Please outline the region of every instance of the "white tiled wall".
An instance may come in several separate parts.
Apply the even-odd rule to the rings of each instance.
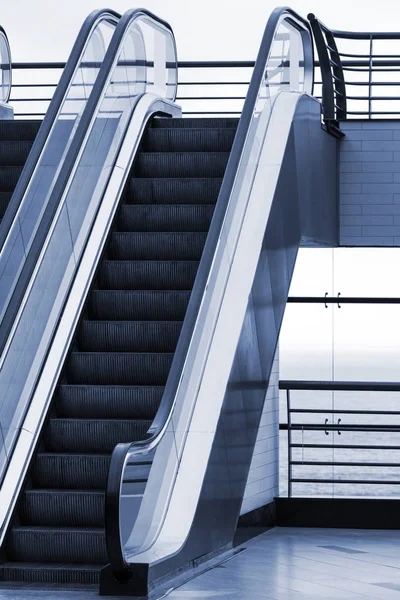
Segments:
[[[340,151],[340,246],[400,246],[400,122],[379,120],[347,121],[340,124],[345,136],[339,145]]]
[[[279,391],[278,387],[279,381],[279,351],[277,347],[269,387],[267,392],[258,434],[248,478],[243,502],[241,510],[242,515],[270,503],[279,492]]]

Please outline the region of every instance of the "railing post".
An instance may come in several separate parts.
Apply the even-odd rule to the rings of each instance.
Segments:
[[[290,390],[288,389],[286,390],[287,404],[287,412],[288,432],[287,436],[288,444],[288,497],[290,498],[292,495],[292,437],[291,420],[290,397]]]

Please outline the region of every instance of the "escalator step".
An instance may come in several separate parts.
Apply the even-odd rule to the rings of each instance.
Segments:
[[[33,141],[38,133],[42,120],[30,120],[16,119],[14,120],[0,120],[0,142],[11,140],[24,141],[29,140]]]
[[[166,178],[132,178],[127,196],[127,202],[133,204],[212,204],[216,204],[222,181],[221,177],[206,178],[202,177],[184,178],[170,177]]]
[[[56,408],[58,417],[83,418],[90,418],[94,419],[103,418],[128,419],[153,419],[161,400],[164,389],[164,386],[96,386],[60,385],[56,403]]]
[[[148,152],[189,152],[195,150],[198,152],[229,152],[232,146],[233,140],[236,132],[235,128],[148,128],[143,145],[143,151]]]
[[[74,563],[70,565],[63,563],[58,564],[53,562],[49,563],[25,562],[13,562],[0,565],[0,581],[22,582],[27,584],[31,583],[60,584],[68,584],[83,585],[98,584],[100,579],[100,573],[102,565]]]
[[[22,525],[56,527],[60,526],[75,527],[96,527],[100,528],[104,526],[104,501],[105,495],[104,491],[86,491],[45,489],[37,490],[31,489],[24,492],[21,503],[20,518]]]
[[[222,177],[224,173],[229,156],[229,152],[141,152],[138,157],[135,168],[135,173],[136,177],[151,178],[189,177]]]
[[[154,290],[166,289],[181,290],[187,290],[192,289],[199,263],[196,261],[113,261],[105,260],[101,265],[99,272],[99,283],[102,288],[116,290],[139,290],[143,289]]]
[[[202,232],[116,232],[111,235],[109,250],[109,257],[114,260],[200,260],[207,235],[207,233]]]
[[[129,290],[94,290],[91,295],[90,314],[93,319],[116,320],[183,320],[190,297],[191,291],[161,290],[141,290],[137,291]]]
[[[76,454],[38,453],[35,458],[32,471],[32,481],[34,486],[38,488],[96,490],[105,489],[106,485],[110,460],[110,455],[103,454]]]
[[[208,128],[206,127],[215,128],[226,128],[231,127],[236,128],[240,119],[236,118],[214,118],[206,117],[204,118],[170,118],[154,119],[152,122],[152,128]]]
[[[6,141],[0,140],[0,163],[2,167],[13,166],[20,166],[25,164],[27,158],[29,153],[32,146],[32,141]]]
[[[16,185],[22,172],[23,166],[0,166],[0,192],[13,192]]]
[[[138,419],[134,420],[102,419],[79,419],[53,418],[49,420],[44,435],[44,442],[48,451],[60,453],[70,452],[83,453],[111,453],[118,443],[125,443],[137,440],[144,437],[153,420]]]
[[[84,320],[80,329],[80,351],[113,352],[174,352],[180,333],[182,323],[173,321],[103,321],[88,321]]]
[[[104,529],[34,527],[13,527],[10,532],[8,543],[9,559],[25,562],[37,562],[58,563],[63,562],[72,563],[107,564],[107,557]]]
[[[70,358],[68,366],[69,383],[99,385],[165,385],[173,356],[171,353],[118,353],[72,352]]]
[[[151,232],[169,232],[173,231],[186,232],[207,232],[210,225],[214,210],[214,205],[129,205],[125,204],[121,208],[118,218],[118,228],[120,231]]]
[[[7,192],[0,192],[0,220],[3,217],[8,205],[12,195],[11,191]]]

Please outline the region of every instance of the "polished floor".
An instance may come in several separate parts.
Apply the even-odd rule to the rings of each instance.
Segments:
[[[224,563],[210,570],[163,597],[169,600],[279,600],[316,599],[325,600],[400,599],[400,531],[383,531],[275,528],[237,546],[235,555]],[[82,590],[71,591],[59,590],[45,591],[37,589],[0,590],[0,599],[51,600],[92,600],[98,597],[96,593]]]

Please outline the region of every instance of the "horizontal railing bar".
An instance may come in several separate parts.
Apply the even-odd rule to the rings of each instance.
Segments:
[[[38,88],[57,87],[58,83],[54,83],[34,84],[16,84],[12,83],[12,88]]]
[[[44,69],[64,69],[66,64],[65,62],[16,62],[12,64],[12,68],[17,70],[21,69],[26,70],[31,70],[35,69],[39,70]]]
[[[190,68],[194,69],[211,68],[254,68],[255,61],[178,61],[178,68]],[[62,69],[66,66],[64,62],[16,62],[12,64],[12,68],[16,70],[41,70]],[[393,55],[388,54],[386,55],[372,54],[372,66],[380,66],[391,67],[400,66],[400,55],[395,54]],[[342,67],[360,67],[367,66],[369,69],[370,61],[370,55],[349,54],[338,52],[339,56],[343,56],[353,58],[363,58],[366,60],[346,60],[342,61]],[[315,68],[319,67],[321,63],[317,60],[313,62]],[[335,61],[331,61],[336,65]]]
[[[255,64],[255,61],[178,61],[178,68],[254,68]]]
[[[10,97],[10,102],[50,102],[52,98],[14,98]],[[74,98],[68,98],[67,100],[81,101],[84,99]]]
[[[392,40],[400,39],[400,32],[351,32],[336,30],[329,30],[335,38],[343,39],[366,40],[387,39],[389,40],[394,39]]]
[[[396,392],[400,391],[400,382],[365,382],[327,381],[286,380],[281,380],[279,383],[279,389],[286,390],[317,390],[321,391],[325,390],[332,391],[383,391]]]
[[[329,444],[314,444],[310,443],[306,444],[296,443],[292,443],[289,447],[296,448],[333,449],[361,450],[393,450],[400,451],[400,446],[389,446],[363,445]]]
[[[351,81],[347,80],[346,83],[347,86],[367,86],[365,87],[374,86],[400,86],[400,81],[398,82],[392,82],[394,81],[388,82],[373,82],[355,81]]]
[[[182,111],[182,114],[193,115],[199,114],[206,115],[204,114],[211,115],[239,115],[242,113],[239,111]]]
[[[291,431],[338,431],[342,432],[346,431],[351,432],[376,433],[384,433],[389,432],[396,433],[400,433],[400,426],[365,424],[361,425],[355,424],[346,424],[342,423],[338,424],[305,424],[303,423],[299,424],[291,423]]]
[[[373,462],[369,463],[363,462],[355,462],[333,461],[289,461],[289,464],[296,466],[344,466],[371,467],[396,468],[400,468],[400,463],[385,463]]]
[[[368,60],[370,59],[370,55],[368,54],[360,54],[344,53],[339,51],[338,53],[340,57],[357,58],[363,58]],[[387,56],[383,56],[383,58],[388,57],[389,57],[389,55]]]
[[[202,100],[245,100],[246,96],[229,96],[219,97],[215,96],[193,97],[185,97],[177,96],[176,100],[197,100],[195,101]]]
[[[325,297],[321,296],[317,297],[313,296],[289,296],[287,300],[288,303],[299,303],[336,304],[336,303],[343,304],[400,304],[400,298],[396,297],[391,298],[387,297],[363,297],[329,296]]]
[[[290,478],[291,483],[310,483],[343,484],[382,485],[400,485],[400,480],[364,480],[350,479],[346,480],[342,479],[325,479],[303,478]]]
[[[249,82],[238,82],[226,81],[228,82],[223,81],[213,82],[215,81],[209,82],[201,82],[203,81],[195,82],[188,82],[180,81],[178,84],[178,88],[179,86],[190,85],[197,85],[195,86],[204,85],[248,85],[251,83]]]
[[[368,415],[387,415],[400,416],[400,411],[392,411],[370,410],[351,410],[347,409],[343,410],[339,409],[329,409],[331,408],[323,409],[306,409],[290,408],[289,413],[312,414],[345,414]]]
[[[400,111],[370,111],[372,112],[364,111],[347,111],[347,114],[350,115],[358,116],[365,115],[400,115]]]

